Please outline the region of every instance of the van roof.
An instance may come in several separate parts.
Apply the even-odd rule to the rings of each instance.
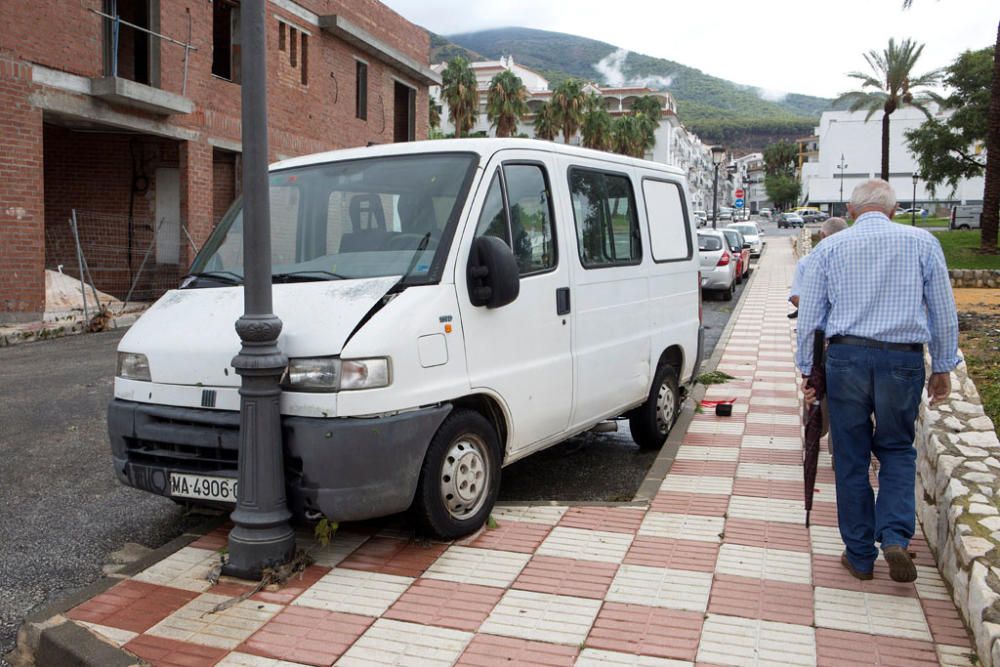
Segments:
[[[469,139],[447,139],[381,144],[364,147],[342,149],[300,156],[279,161],[270,165],[271,171],[337,161],[395,155],[402,155],[438,152],[473,152],[487,158],[501,150],[517,149],[539,151],[597,159],[624,165],[656,170],[683,177],[685,171],[673,166],[626,156],[548,141],[531,139],[497,138],[473,138]]]

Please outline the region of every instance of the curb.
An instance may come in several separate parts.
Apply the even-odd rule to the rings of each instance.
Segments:
[[[143,664],[141,660],[124,650],[103,640],[83,626],[71,621],[64,614],[73,608],[178,551],[222,524],[226,517],[212,517],[133,562],[126,565],[117,573],[106,576],[87,586],[36,609],[27,615],[18,630],[16,646],[10,653],[2,657],[16,667],[34,665],[42,666],[53,665],[72,667],[116,667]]]

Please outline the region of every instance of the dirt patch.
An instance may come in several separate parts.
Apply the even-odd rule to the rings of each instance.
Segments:
[[[982,399],[985,411],[992,420],[1000,436],[1000,290],[976,289],[954,289],[959,315],[960,343],[970,375],[974,381]]]

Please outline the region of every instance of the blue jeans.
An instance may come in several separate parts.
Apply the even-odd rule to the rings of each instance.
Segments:
[[[875,545],[907,547],[915,529],[915,502],[914,498],[916,450],[913,446],[916,420],[925,377],[923,355],[919,352],[887,350],[831,343],[828,348],[826,366],[828,404],[831,436],[836,444],[834,452],[839,529],[851,564],[860,572],[871,572],[878,553]],[[875,502],[868,474],[872,453],[879,461],[879,494]]]

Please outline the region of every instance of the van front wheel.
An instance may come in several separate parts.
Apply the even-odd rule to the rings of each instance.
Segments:
[[[421,471],[414,506],[414,515],[424,531],[437,538],[450,540],[470,534],[479,528],[487,519],[496,500],[500,481],[500,449],[497,435],[492,425],[480,414],[470,410],[455,410],[444,421],[431,441]]]
[[[673,366],[663,365],[658,370],[654,378],[650,394],[645,403],[631,412],[629,416],[630,428],[633,440],[643,449],[654,449],[662,446],[675,423],[680,407],[677,373]]]

